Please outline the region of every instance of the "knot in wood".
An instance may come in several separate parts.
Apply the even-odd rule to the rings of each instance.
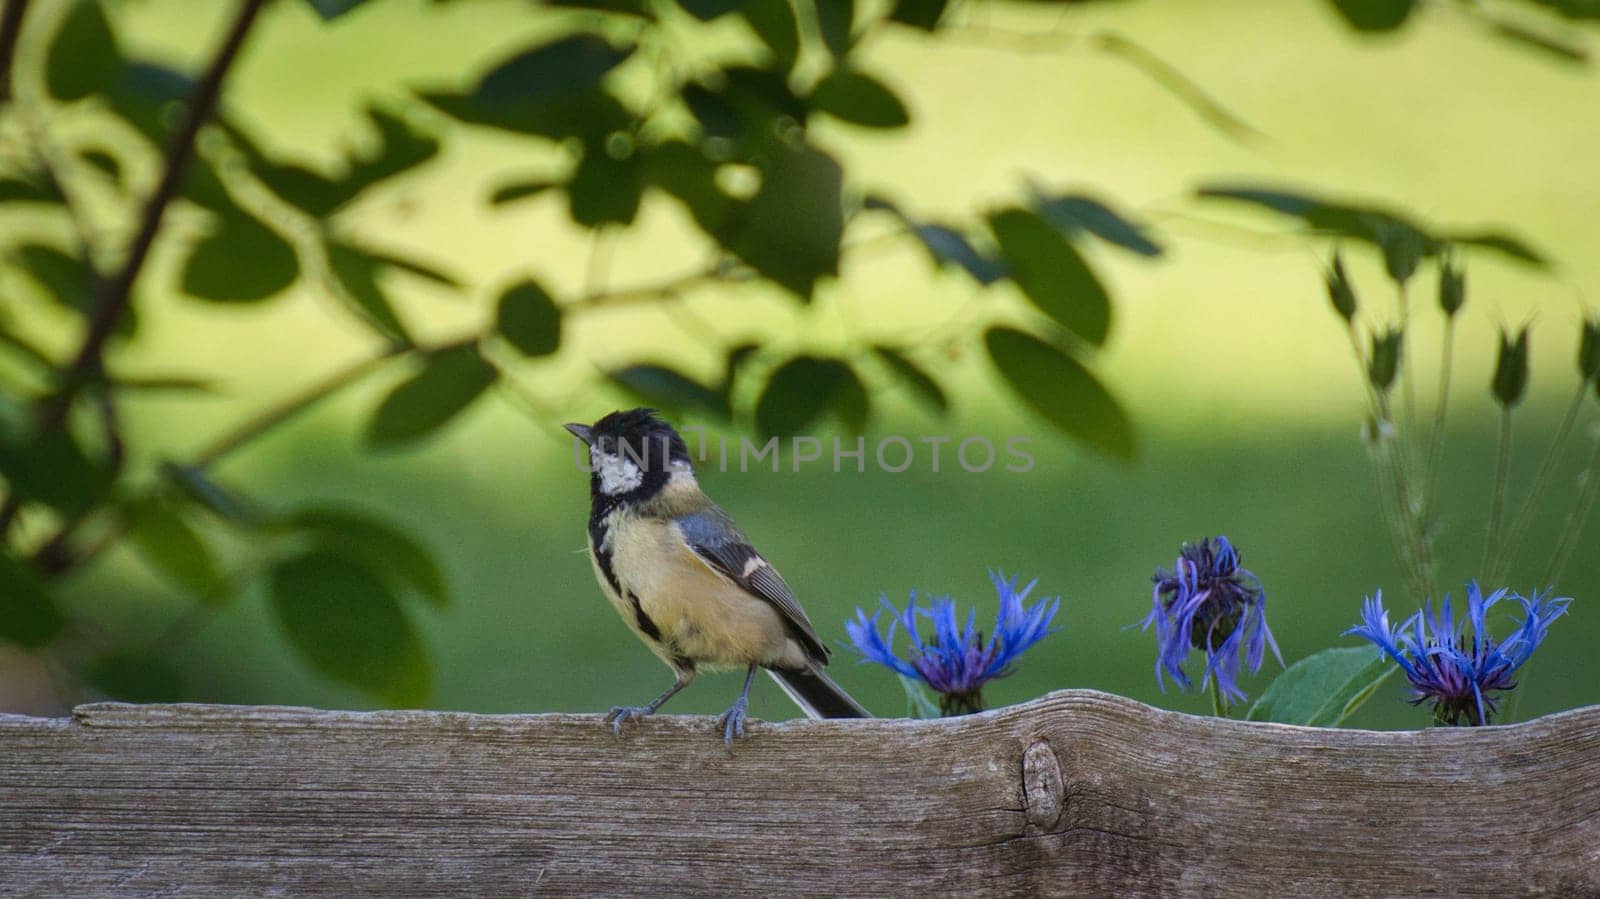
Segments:
[[[1064,781],[1057,757],[1048,741],[1040,740],[1028,746],[1022,757],[1022,779],[1026,820],[1035,827],[1046,829],[1054,827],[1061,818],[1065,802]]]

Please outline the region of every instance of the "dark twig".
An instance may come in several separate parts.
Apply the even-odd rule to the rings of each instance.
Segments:
[[[165,166],[160,182],[145,206],[139,229],[119,270],[102,285],[84,339],[56,393],[48,400],[41,413],[41,424],[46,431],[60,426],[78,390],[99,372],[103,346],[131,301],[133,287],[161,227],[164,211],[180,190],[195,152],[195,137],[202,126],[211,118],[220,97],[222,84],[256,18],[268,0],[243,0],[234,22],[221,48],[187,104],[187,116],[167,149]]]
[[[236,18],[217,55],[188,102],[185,120],[168,147],[162,178],[145,206],[139,230],[116,274],[99,285],[94,310],[78,352],[64,370],[55,392],[43,401],[39,411],[38,430],[41,435],[61,428],[78,392],[101,372],[103,346],[131,302],[133,287],[159,231],[165,209],[179,191],[195,151],[195,137],[202,126],[211,118],[220,97],[222,85],[249,31],[267,0],[243,0]],[[8,532],[21,504],[13,493],[0,508],[0,538]]]
[[[0,14],[0,103],[8,102],[12,99],[11,84],[11,75],[15,53],[24,16],[29,0],[8,0]]]

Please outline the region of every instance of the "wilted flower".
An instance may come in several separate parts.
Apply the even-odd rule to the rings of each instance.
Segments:
[[[976,609],[969,611],[964,627],[959,626],[954,599],[936,596],[921,606],[915,590],[903,612],[884,599],[870,618],[858,607],[855,620],[845,622],[848,636],[864,661],[876,662],[904,676],[919,680],[940,694],[940,711],[947,716],[983,710],[982,686],[990,680],[1008,675],[1021,654],[1053,630],[1049,625],[1059,606],[1059,597],[1043,598],[1026,607],[1022,604],[1038,581],[1017,589],[1017,579],[1005,580],[1002,574],[989,573],[999,595],[999,608],[991,637],[985,643],[983,633],[975,628]],[[905,629],[915,654],[906,660],[896,656],[893,646],[897,627]],[[918,633],[917,620],[921,616],[933,625],[933,632],[926,640]],[[878,622],[885,610],[892,616],[887,631],[880,634]]]
[[[1393,630],[1379,592],[1364,602],[1363,623],[1344,632],[1370,640],[1404,672],[1414,692],[1412,704],[1432,701],[1435,723],[1454,725],[1483,725],[1496,713],[1496,694],[1516,687],[1515,674],[1542,642],[1551,623],[1567,611],[1571,598],[1555,598],[1535,592],[1532,598],[1510,595],[1522,608],[1522,622],[1510,636],[1497,643],[1487,630],[1486,611],[1508,595],[1504,588],[1484,598],[1476,582],[1467,586],[1468,613],[1466,619],[1456,622],[1448,594],[1436,613],[1430,603]],[[1469,620],[1472,631],[1470,641],[1464,630]]]
[[[1158,570],[1153,579],[1152,610],[1141,625],[1144,630],[1155,624],[1158,649],[1156,668],[1158,683],[1164,689],[1163,672],[1187,689],[1191,682],[1182,667],[1191,648],[1202,650],[1207,658],[1202,687],[1214,681],[1224,701],[1244,700],[1247,696],[1237,686],[1241,649],[1252,673],[1260,671],[1266,646],[1270,646],[1281,664],[1283,660],[1265,619],[1265,591],[1256,575],[1241,567],[1238,553],[1224,536],[1184,544],[1173,571]]]

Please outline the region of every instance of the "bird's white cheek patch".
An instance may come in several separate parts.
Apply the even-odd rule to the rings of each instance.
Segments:
[[[592,453],[592,463],[599,472],[601,491],[607,495],[616,495],[628,492],[637,488],[642,484],[643,474],[639,466],[625,454],[603,453],[595,449]]]

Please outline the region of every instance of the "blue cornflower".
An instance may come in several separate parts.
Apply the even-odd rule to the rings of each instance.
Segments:
[[[1241,647],[1252,674],[1260,670],[1267,645],[1282,664],[1282,659],[1265,617],[1265,591],[1258,578],[1240,565],[1239,554],[1225,537],[1221,536],[1184,544],[1173,570],[1158,570],[1153,578],[1152,609],[1141,625],[1144,630],[1155,624],[1158,652],[1155,668],[1159,686],[1164,690],[1163,674],[1169,675],[1184,689],[1192,683],[1182,669],[1191,648],[1203,650],[1207,658],[1201,687],[1214,683],[1223,702],[1244,700],[1247,696],[1237,685]]]
[[[1026,607],[1022,604],[1038,581],[1017,589],[1017,579],[1006,580],[1002,574],[989,572],[999,596],[999,608],[992,634],[986,643],[982,632],[975,627],[976,610],[970,610],[963,627],[958,624],[955,601],[947,597],[932,597],[924,607],[914,589],[903,612],[884,599],[870,618],[858,607],[855,620],[845,622],[846,632],[864,662],[876,662],[906,677],[922,681],[940,695],[940,712],[947,716],[983,710],[982,686],[989,681],[1010,674],[1020,655],[1054,629],[1049,626],[1059,606],[1059,597],[1041,599]],[[906,630],[916,655],[904,660],[895,654],[893,644],[897,627]],[[933,632],[926,640],[918,633],[917,620],[919,616],[933,623]],[[879,633],[879,617],[887,610],[891,618],[887,632]]]
[[[1435,723],[1453,725],[1483,725],[1497,712],[1495,692],[1511,691],[1516,685],[1515,674],[1539,646],[1552,622],[1566,612],[1571,598],[1552,598],[1536,591],[1531,598],[1512,593],[1509,597],[1521,605],[1522,622],[1507,638],[1497,643],[1487,630],[1486,611],[1509,595],[1504,588],[1484,597],[1477,583],[1467,585],[1467,618],[1456,621],[1448,594],[1436,612],[1430,603],[1396,628],[1391,629],[1380,591],[1363,603],[1363,623],[1344,632],[1370,640],[1404,672],[1413,690],[1412,704],[1432,701]],[[1464,629],[1469,620],[1473,631],[1469,640]]]

